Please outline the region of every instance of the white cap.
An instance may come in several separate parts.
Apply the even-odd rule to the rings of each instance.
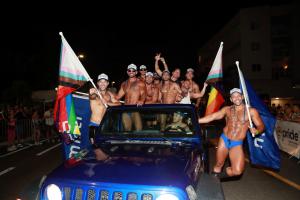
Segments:
[[[154,74],[152,72],[148,72],[144,75],[147,76],[152,76],[153,78]]]
[[[142,65],[138,68],[141,70],[142,69],[146,69],[148,68],[144,65]]]
[[[194,72],[194,69],[190,68],[189,69],[188,67],[187,72]]]
[[[230,90],[230,95],[231,95],[236,92],[240,93],[241,94],[242,94],[241,90],[238,88],[234,88]]]
[[[98,76],[98,80],[104,79],[108,81],[108,76],[105,74],[103,73]]]
[[[137,70],[137,66],[135,64],[131,64],[129,65],[128,65],[127,69],[132,69]]]

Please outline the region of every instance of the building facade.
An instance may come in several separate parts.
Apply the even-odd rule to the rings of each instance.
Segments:
[[[217,33],[199,50],[199,55],[202,59],[201,67],[207,70],[210,69],[218,49],[221,41],[224,41],[223,56],[223,66],[224,84],[230,87],[238,87],[238,76],[235,61],[240,61],[240,66],[245,78],[249,80],[257,93],[262,97],[273,99],[278,98],[300,100],[300,47],[299,40],[300,34],[299,30],[300,26],[300,19],[296,4],[277,6],[274,7],[270,6],[257,7],[242,9]]]

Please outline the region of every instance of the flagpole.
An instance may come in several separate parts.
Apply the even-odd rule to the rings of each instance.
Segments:
[[[249,109],[250,105],[249,105],[250,103],[249,102],[248,95],[246,87],[244,80],[243,75],[239,67],[239,61],[236,61],[236,65],[238,70],[240,82],[242,87],[242,90],[244,97],[246,108],[247,113],[250,125],[250,128],[253,128],[253,125]],[[254,137],[255,136],[252,132],[252,136]]]
[[[59,34],[61,37],[63,42],[65,42],[65,45],[69,46],[71,53],[72,55],[73,53],[73,57],[76,61],[74,62],[76,62],[81,66],[80,69],[84,75],[88,80],[89,81],[91,82],[93,86],[96,90],[99,96],[101,101],[107,109],[107,107],[108,107],[106,103],[103,102],[103,98],[98,89],[95,85],[93,81],[90,77],[86,70],[84,68],[82,64],[79,59],[73,51],[72,49],[64,37],[62,32],[59,32]]]

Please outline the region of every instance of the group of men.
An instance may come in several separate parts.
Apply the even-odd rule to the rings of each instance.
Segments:
[[[155,57],[155,69],[156,73],[148,72],[146,65],[141,65],[138,70],[137,66],[133,64],[128,65],[127,70],[128,79],[122,83],[120,89],[116,95],[107,90],[109,83],[109,77],[105,74],[100,74],[97,81],[98,91],[94,88],[90,88],[90,103],[92,112],[90,126],[93,133],[89,135],[94,135],[96,129],[99,125],[106,110],[106,105],[110,106],[121,105],[120,101],[124,96],[124,105],[135,105],[139,106],[145,104],[151,104],[160,103],[164,104],[185,103],[191,103],[191,99],[196,99],[196,106],[199,105],[200,99],[204,94],[207,86],[206,82],[201,92],[200,92],[198,84],[193,80],[194,76],[194,70],[191,68],[187,69],[186,74],[186,79],[182,81],[179,81],[180,73],[180,69],[176,68],[171,74],[164,58],[157,54]],[[130,130],[132,125],[135,124],[137,130],[141,130],[141,119],[137,112],[130,115],[124,115],[122,119],[124,123],[125,129]],[[162,62],[164,66],[164,70],[160,71],[159,62]]]
[[[100,74],[97,81],[98,91],[94,88],[90,89],[90,102],[92,114],[90,124],[90,140],[94,148],[97,160],[104,160],[109,157],[98,147],[94,140],[97,129],[104,115],[107,106],[121,105],[120,101],[124,96],[124,105],[137,105],[161,103],[164,104],[185,103],[191,103],[191,99],[196,99],[196,106],[199,105],[200,99],[205,93],[207,85],[205,82],[201,92],[198,84],[193,81],[194,71],[192,68],[188,68],[185,75],[186,79],[182,81],[179,80],[180,76],[180,69],[177,68],[171,73],[165,60],[159,53],[155,57],[155,69],[156,73],[147,72],[147,67],[142,64],[139,68],[139,77],[137,65],[132,64],[128,65],[127,70],[128,79],[122,83],[118,93],[115,95],[108,91],[109,79],[106,74]],[[254,108],[250,108],[250,116],[254,123],[255,127],[249,127],[249,120],[246,111],[246,107],[243,102],[243,96],[240,89],[235,88],[230,91],[230,99],[233,104],[232,106],[226,106],[217,112],[199,119],[199,123],[208,123],[214,120],[226,118],[226,125],[220,138],[217,149],[216,156],[216,163],[213,169],[213,173],[217,176],[220,176],[221,171],[228,154],[232,165],[226,169],[226,176],[233,176],[239,175],[243,172],[245,159],[242,145],[248,129],[254,134],[262,133],[264,129],[264,125],[258,113]],[[142,123],[139,113],[132,113],[127,115],[122,116],[123,122],[125,129],[130,129],[133,123],[137,131],[141,129]],[[159,64],[161,62],[165,68],[162,70],[160,69]]]

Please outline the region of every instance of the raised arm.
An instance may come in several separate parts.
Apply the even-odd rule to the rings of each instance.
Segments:
[[[255,128],[250,128],[250,132],[255,135],[258,134],[262,133],[264,131],[265,127],[265,126],[261,118],[259,113],[258,112],[255,108],[250,108],[250,112],[251,118],[254,124],[255,124]]]
[[[160,70],[158,62],[159,62],[160,58],[160,54],[156,54],[155,59],[155,69],[156,73],[160,76],[162,76],[162,71]]]
[[[169,71],[168,66],[164,58],[162,57],[160,57],[160,59],[162,62],[164,66],[164,71]]]
[[[228,109],[227,105],[226,107],[223,108],[217,112],[211,114],[204,117],[198,119],[198,121],[200,124],[203,123],[208,123],[212,121],[217,120],[224,118],[224,117],[226,113],[226,109]]]
[[[201,91],[201,92],[196,93],[192,93],[191,96],[191,97],[196,99],[199,98],[203,97],[206,91],[206,89],[208,85],[205,81],[204,84],[204,85]]]

